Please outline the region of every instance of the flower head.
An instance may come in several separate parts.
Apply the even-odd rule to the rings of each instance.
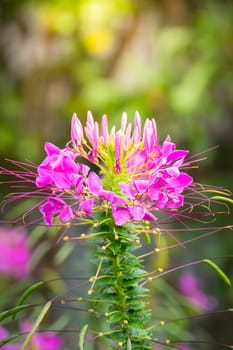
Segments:
[[[50,143],[46,143],[45,148],[47,156],[38,168],[36,183],[39,188],[45,188],[50,191],[47,201],[39,207],[47,224],[52,224],[54,217],[58,215],[61,222],[68,222],[83,213],[89,217],[100,208],[103,203],[108,204],[116,225],[121,225],[130,221],[152,220],[156,221],[155,211],[174,210],[184,205],[184,198],[183,191],[193,183],[192,177],[181,170],[188,151],[176,149],[176,145],[172,143],[169,135],[161,145],[157,136],[156,123],[154,119],[145,121],[143,132],[140,115],[136,112],[133,129],[131,123],[127,124],[127,114],[123,113],[119,131],[113,127],[109,132],[107,116],[103,116],[101,126],[94,120],[92,114],[88,112],[86,125],[84,129],[75,113],[71,122],[71,139],[66,148],[62,150]],[[100,176],[95,173],[86,165],[78,163],[82,159],[97,166],[100,170]]]
[[[119,130],[114,126],[109,130],[107,115],[102,116],[101,126],[96,122],[90,112],[88,111],[86,125],[82,125],[76,114],[73,115],[71,123],[71,138],[63,150],[49,142],[45,143],[46,157],[37,168],[37,174],[33,171],[21,171],[13,173],[23,182],[29,182],[31,186],[36,185],[36,189],[30,186],[27,194],[22,192],[18,199],[26,196],[40,198],[39,211],[47,225],[57,224],[68,225],[82,221],[90,222],[98,212],[102,212],[107,209],[111,213],[114,223],[118,226],[128,223],[141,223],[145,221],[159,222],[159,218],[165,215],[179,221],[182,213],[182,220],[188,218],[194,207],[209,200],[197,187],[192,178],[184,170],[192,163],[187,160],[188,150],[179,150],[168,135],[163,142],[159,141],[155,119],[146,119],[144,126],[137,111],[133,123],[127,123],[127,114],[123,112]],[[12,196],[12,200],[17,199],[16,195]],[[20,167],[20,163],[14,162]]]

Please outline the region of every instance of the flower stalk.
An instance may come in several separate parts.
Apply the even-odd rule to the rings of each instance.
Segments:
[[[101,231],[106,233],[101,235],[101,239],[95,240],[97,247],[97,262],[98,266],[96,276],[90,280],[95,281],[95,285],[92,284],[89,292],[95,300],[103,301],[100,303],[96,303],[96,310],[102,318],[103,314],[111,332],[107,332],[107,338],[111,339],[120,349],[129,349],[129,344],[131,344],[131,348],[137,350],[146,350],[151,349],[152,342],[151,339],[151,331],[148,325],[151,315],[150,311],[145,300],[148,290],[140,286],[141,282],[145,280],[142,259],[138,258],[134,253],[141,245],[137,234],[135,233],[136,229],[130,224],[123,227],[117,227],[112,219],[111,214],[109,216],[110,220],[94,229],[93,232]],[[102,306],[105,301],[106,305],[104,311]]]

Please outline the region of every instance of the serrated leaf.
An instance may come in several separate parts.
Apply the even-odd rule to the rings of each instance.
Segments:
[[[79,348],[80,350],[84,350],[84,342],[86,333],[88,328],[88,324],[87,324],[85,325],[84,325],[80,332],[79,341]]]
[[[42,321],[46,315],[52,304],[50,301],[45,304],[36,320],[30,332],[27,336],[25,340],[20,349],[21,350],[26,350],[28,345],[37,329],[40,325]]]
[[[16,302],[16,307],[21,306],[29,295],[31,294],[39,288],[45,283],[43,282],[37,282],[27,289],[19,299],[17,303]],[[13,315],[13,320],[15,317],[15,315]]]
[[[207,259],[205,259],[201,261],[203,262],[210,266],[219,276],[228,286],[231,286],[231,282],[227,275],[222,271],[222,269],[211,260]]]

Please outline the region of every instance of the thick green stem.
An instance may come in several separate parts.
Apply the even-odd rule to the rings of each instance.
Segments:
[[[140,287],[140,283],[144,280],[143,276],[145,272],[143,269],[142,262],[133,252],[140,247],[140,242],[137,235],[131,231],[135,230],[132,225],[119,227],[115,226],[113,222],[109,220],[95,228],[95,232],[105,232],[98,240],[97,244],[98,266],[102,265],[96,278],[95,286],[92,292],[93,298],[101,301],[98,305],[105,305],[104,309],[97,306],[100,315],[105,316],[109,329],[108,331],[103,333],[113,341],[113,349],[118,348],[124,350],[134,349],[135,350],[148,350],[152,348],[151,333],[148,327],[148,322],[150,319],[150,310],[147,310],[146,305],[147,289]]]

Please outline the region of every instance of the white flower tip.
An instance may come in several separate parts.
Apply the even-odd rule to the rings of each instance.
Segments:
[[[92,126],[94,123],[94,121],[93,116],[90,110],[89,112],[88,110],[87,115],[87,120]]]
[[[125,112],[122,113],[121,124],[121,128],[124,134],[125,128],[126,130],[127,120],[127,113]]]
[[[141,119],[139,112],[136,110],[135,114],[135,118],[140,118]]]
[[[82,140],[83,132],[82,126],[80,121],[75,112],[72,117],[71,124],[71,139],[74,144],[80,145]]]

